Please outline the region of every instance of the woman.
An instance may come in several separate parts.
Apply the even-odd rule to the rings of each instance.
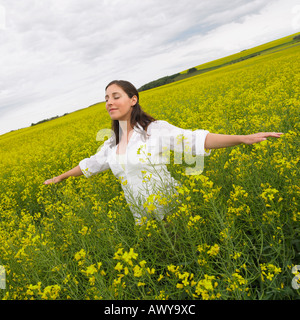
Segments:
[[[137,222],[144,216],[153,216],[161,220],[172,209],[172,205],[167,205],[168,201],[176,192],[176,186],[180,185],[171,175],[167,169],[166,164],[168,160],[165,151],[173,150],[186,156],[193,154],[191,158],[196,164],[196,173],[200,174],[203,170],[203,158],[211,153],[210,149],[215,149],[234,146],[242,143],[252,144],[264,141],[268,137],[274,137],[278,138],[284,133],[264,132],[247,135],[231,135],[215,134],[205,130],[186,130],[172,125],[165,121],[155,119],[144,112],[139,104],[139,94],[137,90],[129,81],[115,80],[107,85],[105,98],[106,102],[106,108],[112,120],[112,126],[113,134],[103,145],[99,152],[89,158],[84,159],[74,168],[56,177],[45,181],[44,184],[57,183],[71,176],[79,176],[83,174],[88,177],[108,169],[111,169],[115,176],[121,180],[126,199]]]

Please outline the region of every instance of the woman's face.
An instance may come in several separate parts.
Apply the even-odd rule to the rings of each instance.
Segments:
[[[111,84],[106,90],[105,101],[106,99],[106,108],[112,120],[126,121],[131,119],[130,118],[132,108],[137,102],[137,97],[135,96],[134,95],[131,99],[127,94],[122,88],[115,84]]]

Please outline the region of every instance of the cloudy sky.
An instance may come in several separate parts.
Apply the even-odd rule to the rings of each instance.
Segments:
[[[200,64],[300,31],[300,0],[125,0],[0,0],[0,134],[26,126],[43,119],[80,109],[104,100],[104,89],[107,83],[115,79],[129,80],[138,87],[148,82],[166,75],[170,75]]]

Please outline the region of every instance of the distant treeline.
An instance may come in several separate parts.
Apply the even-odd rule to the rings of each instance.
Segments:
[[[58,115],[47,119],[42,120],[35,123],[32,123],[31,126],[32,126],[46,122],[60,117],[62,116],[58,116]],[[67,115],[69,113],[65,113],[63,116]]]
[[[176,77],[180,75],[180,73],[178,73],[170,76],[166,76],[150,82],[144,85],[137,90],[139,91],[143,91],[147,90],[160,86],[170,83],[174,82]]]
[[[298,41],[300,41],[300,34],[296,36],[293,38],[293,40]]]
[[[170,76],[166,76],[153,81],[146,84],[139,88],[138,91],[143,91],[157,87],[174,82],[178,80],[177,77],[181,75],[180,73],[177,73]],[[189,74],[194,72],[198,70],[195,68],[190,68],[187,73]]]

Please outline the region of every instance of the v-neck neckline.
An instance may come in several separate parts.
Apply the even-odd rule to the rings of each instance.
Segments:
[[[116,155],[122,155],[120,156],[128,154],[127,153],[127,149],[130,143],[130,142],[132,139],[135,133],[135,128],[134,128],[132,133],[128,141],[126,146],[125,151],[124,153],[118,153],[117,150],[118,152],[118,147],[120,143],[116,145]]]
[[[133,129],[132,135],[131,135],[130,139],[129,139],[125,149],[125,153],[117,153],[119,144],[118,144],[115,146],[116,150],[115,148],[115,153],[117,156],[120,155],[127,155],[127,150],[129,145],[133,138],[136,133],[138,133],[138,130],[143,130],[142,126],[138,123],[137,122]]]

